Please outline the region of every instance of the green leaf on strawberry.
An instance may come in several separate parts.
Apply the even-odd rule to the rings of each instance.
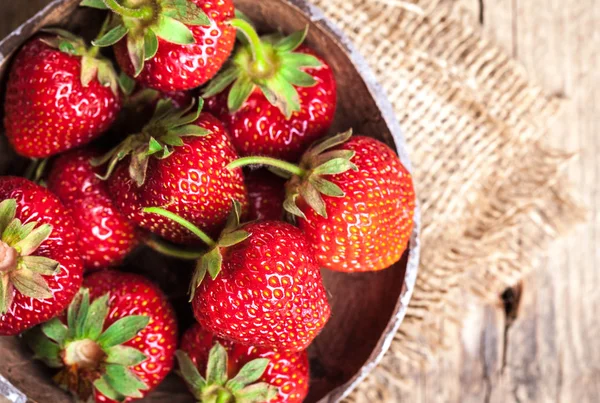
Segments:
[[[189,287],[190,301],[194,298],[195,291],[204,279],[207,273],[214,279],[219,275],[222,266],[224,249],[238,244],[249,238],[250,234],[244,230],[239,230],[242,211],[239,201],[233,200],[233,209],[223,230],[219,238],[216,242],[193,224],[171,212],[161,208],[153,207],[143,209],[144,213],[155,214],[159,215],[175,222],[192,232],[208,246],[209,250],[198,259],[195,271]],[[169,255],[187,258],[187,253],[183,251],[179,251],[162,245]],[[198,258],[195,255],[193,259]]]
[[[265,382],[257,382],[265,372],[269,364],[269,360],[265,358],[257,358],[244,365],[235,377],[228,379],[227,371],[228,365],[228,357],[226,349],[220,344],[216,343],[209,353],[206,374],[206,378],[202,376],[189,356],[183,351],[179,350],[176,354],[180,370],[180,374],[189,386],[195,398],[200,402],[230,402],[234,403],[265,402],[276,398],[279,389]]]
[[[17,200],[8,198],[0,203],[0,314],[5,314],[10,308],[15,289],[25,296],[38,299],[48,299],[52,297],[52,292],[43,276],[55,275],[60,269],[60,265],[57,261],[44,257],[35,255],[36,250],[51,236],[52,226],[48,224],[38,225],[35,221],[25,224],[16,217]]]
[[[81,70],[80,79],[83,86],[88,87],[91,82],[97,78],[101,85],[111,88],[112,92],[117,96],[119,87],[118,82],[118,77],[111,61],[103,56],[99,54],[99,49],[95,43],[99,41],[94,41],[94,46],[88,47],[83,39],[63,29],[57,28],[45,28],[43,32],[55,35],[50,37],[43,37],[42,41],[48,45],[70,55],[81,57]],[[116,27],[104,35],[102,38],[105,42],[111,40],[115,43],[119,40],[118,35],[124,36]],[[104,30],[108,28],[108,19],[101,29],[101,35]]]
[[[146,356],[136,348],[121,345],[132,339],[149,324],[150,317],[141,315],[134,315],[121,318],[103,331],[104,324],[109,312],[109,293],[90,302],[90,292],[86,289],[81,289],[68,308],[66,325],[57,317],[27,332],[25,338],[35,354],[35,358],[42,360],[50,367],[63,369],[54,377],[58,384],[67,390],[76,392],[81,401],[87,401],[92,394],[94,388],[109,398],[121,402],[130,397],[139,399],[148,388],[130,369],[146,360]]]
[[[307,28],[285,37],[278,35],[259,37],[252,25],[244,19],[236,18],[229,23],[238,29],[247,39],[237,50],[226,68],[214,78],[203,93],[203,97],[211,97],[231,86],[228,98],[228,107],[231,112],[237,112],[258,87],[271,104],[279,108],[288,120],[294,112],[300,111],[301,107],[297,87],[311,87],[317,84],[316,79],[302,70],[311,67],[320,67],[321,63],[315,56],[303,53],[295,52],[305,40],[307,33]]]
[[[184,146],[182,137],[200,137],[208,135],[210,131],[193,124],[200,116],[204,102],[200,97],[196,105],[192,104],[184,109],[177,109],[170,99],[162,99],[158,101],[153,117],[140,133],[129,136],[119,145],[102,157],[93,159],[90,163],[95,167],[108,164],[105,175],[99,177],[104,180],[108,179],[120,161],[130,156],[129,172],[131,177],[139,188],[145,183],[148,164],[151,157],[161,159],[167,159],[174,151],[174,147]],[[124,87],[128,85],[127,80],[122,79]]]
[[[158,38],[173,43],[183,45],[195,43],[195,39],[189,26],[210,26],[210,21],[205,12],[192,1],[182,0],[165,0],[155,1],[143,0],[134,2],[135,6],[130,7],[124,6],[119,0],[84,0],[79,4],[89,7],[103,9],[108,9],[114,13],[111,22],[112,29],[103,36],[93,42],[95,46],[105,47],[113,45],[127,36],[127,45],[129,56],[134,67],[136,77],[140,74],[144,66],[144,62],[154,57],[158,49]]]
[[[304,214],[297,204],[299,198],[301,198],[322,217],[327,217],[327,211],[322,195],[334,197],[344,197],[345,193],[339,186],[323,177],[323,176],[339,174],[352,170],[357,172],[358,168],[352,161],[356,152],[348,150],[340,150],[328,151],[348,141],[352,136],[352,129],[326,139],[313,145],[303,156],[299,165],[267,157],[246,157],[238,159],[229,165],[228,169],[234,169],[249,165],[267,165],[277,174],[289,180],[286,186],[286,199],[283,205],[285,210],[293,216],[305,218]]]

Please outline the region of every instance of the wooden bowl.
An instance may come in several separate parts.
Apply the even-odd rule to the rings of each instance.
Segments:
[[[415,284],[419,255],[419,214],[417,209],[414,219],[416,224],[409,248],[401,262],[382,272],[351,275],[322,270],[332,307],[332,319],[310,349],[311,363],[311,388],[307,402],[337,402],[347,395],[376,365],[388,348],[403,318]],[[307,43],[327,59],[334,69],[339,86],[339,103],[335,131],[353,127],[355,132],[380,139],[396,149],[404,164],[410,169],[410,163],[403,136],[390,105],[365,62],[343,35],[325,19],[321,11],[302,0],[238,0],[235,4],[263,29],[277,29],[288,33],[310,25]],[[39,363],[32,361],[30,354],[16,338],[0,338],[0,374],[14,385],[15,392],[22,391],[31,399],[38,402],[68,402],[68,397],[52,385],[46,369]],[[91,25],[99,24],[102,15],[96,11],[77,9],[78,0],[55,0],[10,35],[0,42],[0,83],[5,83],[11,55],[31,36],[42,27],[52,25],[65,25],[82,32]],[[172,377],[143,401],[162,402],[168,398],[172,403],[193,402],[176,377]],[[172,262],[160,257],[145,258],[134,258],[138,268],[152,266],[150,276],[160,279],[161,286],[173,280]],[[0,174],[14,173],[22,169],[24,162],[15,156],[7,145],[4,137],[0,135]],[[0,376],[0,395],[6,390]],[[188,281],[187,274],[176,276]],[[85,19],[85,27],[80,24]]]

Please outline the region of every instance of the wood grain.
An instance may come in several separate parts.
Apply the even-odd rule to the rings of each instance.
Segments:
[[[501,46],[523,63],[530,76],[556,95],[565,98],[563,114],[554,123],[549,139],[553,144],[580,152],[580,157],[568,166],[568,174],[589,209],[589,223],[580,227],[570,238],[555,243],[536,271],[523,281],[521,298],[515,318],[505,314],[505,305],[500,297],[496,304],[481,305],[466,295],[462,302],[466,307],[462,327],[452,323],[444,324],[444,330],[452,341],[449,351],[436,359],[433,368],[405,374],[404,380],[411,385],[409,393],[402,393],[391,384],[385,400],[391,402],[555,402],[600,402],[600,318],[600,219],[598,209],[600,202],[600,161],[597,156],[600,152],[600,0],[457,0],[468,8],[474,17]],[[3,11],[0,15],[0,37],[18,24],[12,15]],[[48,0],[36,0],[41,4]]]
[[[437,358],[432,369],[408,374],[411,392],[393,394],[388,401],[417,402],[489,402],[493,403],[556,402],[600,402],[600,343],[599,294],[597,289],[600,285],[600,216],[597,211],[600,204],[600,162],[597,156],[600,151],[600,72],[597,67],[600,60],[600,2],[596,0],[567,1],[547,0],[456,0],[480,17],[484,30],[525,66],[529,75],[551,93],[564,99],[563,113],[552,125],[549,141],[555,146],[580,152],[580,156],[568,166],[568,177],[581,194],[582,202],[589,207],[589,222],[577,229],[569,238],[557,242],[540,262],[536,271],[523,280],[521,299],[515,317],[506,316],[505,307],[500,297],[496,305],[481,305],[466,296],[463,302],[467,307],[462,330],[449,323],[451,344],[449,351]]]

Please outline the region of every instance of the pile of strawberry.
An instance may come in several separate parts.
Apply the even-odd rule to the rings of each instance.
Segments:
[[[68,31],[48,28],[25,44],[13,61],[4,102],[6,135],[15,151],[33,162],[30,178],[0,177],[0,335],[22,335],[37,357],[56,370],[55,381],[82,401],[121,402],[142,398],[159,384],[175,366],[199,402],[301,402],[308,392],[309,372],[306,349],[328,322],[330,310],[320,268],[352,273],[383,270],[401,259],[412,231],[415,200],[411,177],[393,150],[381,142],[347,132],[327,138],[336,111],[336,83],[331,66],[304,43],[306,30],[286,37],[276,33],[260,36],[245,16],[235,13],[232,0],[84,0],[81,5],[102,10],[108,15],[98,37],[90,45]],[[197,323],[178,339],[178,325],[172,306],[160,288],[145,277],[117,270],[134,249],[147,247],[179,259],[197,261],[189,289],[191,307]],[[114,59],[123,73],[115,73]]]

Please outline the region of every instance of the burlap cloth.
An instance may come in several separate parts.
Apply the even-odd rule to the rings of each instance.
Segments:
[[[583,218],[582,210],[565,190],[567,185],[559,172],[571,155],[548,147],[542,140],[559,107],[559,102],[547,96],[542,89],[530,83],[520,66],[483,35],[467,12],[451,0],[314,0],[324,13],[348,35],[367,59],[394,106],[407,140],[414,169],[414,177],[422,207],[423,220],[421,265],[416,287],[406,318],[382,363],[351,397],[349,401],[370,402],[386,400],[386,387],[402,387],[402,376],[411,365],[422,367],[444,346],[444,333],[439,326],[441,317],[446,320],[459,317],[462,309],[452,302],[457,293],[469,291],[482,298],[496,301],[506,287],[515,283],[532,267],[536,258],[547,244]]]

